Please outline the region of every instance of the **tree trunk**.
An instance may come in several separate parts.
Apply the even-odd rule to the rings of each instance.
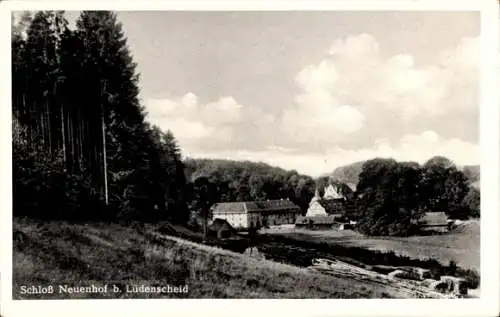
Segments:
[[[206,206],[205,205],[203,212],[203,243],[205,243],[207,238],[208,228],[208,211]]]
[[[67,170],[67,165],[66,146],[65,126],[64,117],[64,103],[61,103],[61,108],[60,106],[61,114],[61,128],[62,144],[63,156],[64,172],[68,171]]]
[[[78,111],[79,114],[78,118],[79,118],[78,122],[79,134],[78,132],[79,140],[79,166],[81,171],[85,170],[84,169],[84,160],[83,141],[84,143],[83,134],[83,127],[84,125],[81,113],[81,110],[79,106]]]
[[[49,152],[52,153],[52,142],[51,123],[51,116],[50,105],[46,100],[47,109],[47,124],[48,140],[48,144]]]
[[[107,181],[108,183],[107,176],[107,166],[106,145],[106,133],[104,115],[104,107],[101,103],[101,121],[102,133],[103,153],[103,169],[104,169],[103,173],[104,181],[104,191],[105,201],[106,207],[108,204],[108,186]]]
[[[67,113],[67,123],[66,127],[67,135],[66,133],[67,141],[67,154],[68,172],[73,172],[73,165],[72,144],[72,140],[71,119],[71,111],[70,109]]]

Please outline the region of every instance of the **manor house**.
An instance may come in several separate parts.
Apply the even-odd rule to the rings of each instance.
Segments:
[[[223,219],[237,229],[259,228],[287,224],[294,224],[297,218],[301,214],[300,208],[288,199],[282,199],[280,200],[254,201],[248,202],[228,202],[218,203],[212,206],[212,211],[213,219]]]
[[[338,190],[331,184],[325,188],[325,190],[322,200],[320,196],[318,189],[316,189],[315,196],[312,198],[307,211],[306,217],[319,216],[326,216],[330,214],[341,214],[345,212],[345,204],[346,200],[344,196],[340,194]]]

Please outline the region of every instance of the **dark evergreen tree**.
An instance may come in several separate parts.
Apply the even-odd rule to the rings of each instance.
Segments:
[[[180,151],[172,134],[162,132],[144,122],[144,114],[138,99],[138,79],[133,61],[126,44],[126,38],[114,13],[107,11],[82,11],[74,31],[69,30],[62,11],[42,11],[35,14],[32,20],[26,15],[22,24],[13,28],[12,46],[13,50],[13,112],[15,125],[13,129],[15,201],[22,204],[22,200],[17,193],[30,194],[33,198],[31,208],[15,208],[15,215],[30,209],[49,218],[55,216],[43,201],[53,201],[52,209],[60,209],[59,216],[74,219],[84,217],[99,219],[132,219],[137,220],[188,219],[183,195],[185,183]],[[37,176],[41,182],[32,181]],[[108,209],[100,208],[109,203]]]

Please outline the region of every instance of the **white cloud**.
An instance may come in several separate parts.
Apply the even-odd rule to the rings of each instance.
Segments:
[[[301,142],[307,142],[312,140],[319,143],[339,140],[338,138],[355,132],[363,127],[365,120],[365,116],[355,108],[345,104],[341,104],[338,97],[331,87],[337,87],[339,83],[343,79],[332,60],[327,59],[322,61],[317,65],[309,65],[297,74],[295,80],[301,92],[295,98],[295,105],[283,111],[282,122],[282,131],[288,134],[293,140]],[[363,47],[354,43],[348,41],[347,45],[352,46],[360,55]]]
[[[293,105],[283,110],[281,125],[281,133],[288,135],[287,145],[300,148],[307,144],[310,150],[334,148],[341,142],[348,140],[356,140],[356,144],[366,147],[376,139],[387,138],[394,142],[398,136],[424,129],[431,129],[440,132],[445,130],[450,136],[450,129],[447,125],[439,126],[426,126],[425,122],[436,121],[437,117],[443,120],[452,117],[470,121],[478,111],[478,88],[479,43],[477,38],[464,38],[457,46],[437,54],[436,63],[429,65],[420,65],[411,54],[403,53],[390,56],[385,56],[377,40],[369,34],[359,34],[336,40],[330,48],[327,55],[316,64],[307,65],[294,77],[297,88]]]
[[[457,124],[471,122],[478,110],[478,38],[464,38],[458,46],[437,54],[436,61],[433,65],[420,65],[414,56],[405,53],[386,57],[376,39],[367,33],[336,40],[325,57],[317,63],[303,67],[295,76],[296,91],[291,105],[285,105],[280,115],[276,117],[255,105],[242,105],[232,97],[223,97],[208,103],[201,103],[193,92],[177,98],[147,100],[149,120],[164,129],[171,129],[179,141],[185,156],[252,160],[262,161],[315,176],[332,170],[338,166],[376,157],[392,157],[398,160],[423,162],[435,155],[444,155],[460,165],[479,163],[479,146],[474,141],[468,142],[456,137],[449,137],[454,133],[450,126],[435,123],[450,118],[463,120]]]
[[[254,138],[260,134],[258,130],[249,132],[243,125],[249,123],[265,124],[275,120],[272,116],[264,114],[258,109],[245,107],[237,102],[233,97],[222,97],[215,101],[204,104],[200,104],[197,96],[190,92],[183,96],[176,98],[150,99],[146,101],[146,109],[148,113],[147,120],[165,130],[171,130],[186,153],[194,153],[213,148],[232,148],[240,146],[234,142],[239,138]]]
[[[345,135],[356,132],[370,122],[384,120],[384,113],[393,113],[404,124],[417,120],[439,116],[445,116],[454,110],[477,111],[479,45],[477,38],[464,38],[457,47],[441,52],[438,62],[434,65],[418,65],[411,54],[401,54],[389,57],[384,57],[375,38],[366,33],[337,40],[329,50],[329,55],[316,64],[304,67],[296,76],[298,90],[295,106],[284,111],[284,125],[297,127],[295,135],[304,135],[308,137],[314,135],[313,130]],[[342,106],[345,111],[336,111]],[[344,123],[350,119],[351,125]]]
[[[446,139],[441,138],[433,131],[428,130],[417,134],[411,134],[405,135],[395,144],[391,144],[386,140],[380,139],[375,142],[374,146],[368,148],[357,150],[345,150],[338,148],[333,151],[340,159],[342,165],[346,163],[378,157],[391,157],[399,161],[415,161],[419,163],[423,163],[430,158],[437,155],[441,155],[450,158],[458,165],[475,164],[479,163],[479,145],[473,143],[465,142],[456,138]]]

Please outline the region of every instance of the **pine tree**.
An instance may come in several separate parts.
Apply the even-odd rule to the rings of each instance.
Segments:
[[[76,30],[69,30],[62,11],[42,11],[35,14],[32,20],[26,15],[22,24],[13,28],[12,44],[13,86],[13,114],[15,119],[13,129],[14,150],[15,192],[31,195],[32,206],[26,206],[33,214],[43,215],[49,218],[55,216],[44,207],[57,208],[62,212],[58,216],[72,218],[87,217],[104,220],[99,207],[109,199],[111,207],[106,209],[108,219],[156,220],[167,219],[187,221],[187,209],[184,202],[185,176],[179,148],[173,135],[169,132],[164,133],[157,127],[151,128],[144,120],[144,113],[138,99],[138,76],[126,43],[126,39],[115,14],[107,11],[84,11],[78,18]],[[39,184],[33,181],[33,175],[43,179]],[[23,202],[15,193],[17,205]],[[96,200],[96,196],[100,197],[101,203]]]
[[[28,132],[30,141],[36,136],[46,150],[60,149],[62,136],[59,122],[60,113],[56,106],[54,89],[60,69],[59,53],[61,46],[61,35],[67,28],[67,22],[60,11],[40,11],[35,14],[27,30],[27,36],[23,59],[24,65],[24,79],[21,105],[23,105],[23,109],[19,112],[21,121],[28,125]]]
[[[82,134],[87,134],[89,139],[93,141],[93,145],[90,150],[92,173],[95,177],[94,182],[101,185],[99,189],[104,201],[110,193],[110,200],[114,200],[122,207],[130,199],[132,187],[127,183],[138,162],[137,158],[141,152],[132,146],[137,140],[136,135],[143,122],[143,117],[138,102],[137,78],[134,73],[135,69],[126,45],[126,40],[115,15],[108,11],[83,11],[77,21],[76,36],[82,50],[81,73],[81,80],[85,80],[88,91],[80,99],[85,106],[81,108],[80,113],[76,113],[71,117],[85,116],[87,123]],[[75,147],[71,144],[72,152]]]
[[[99,148],[98,153],[101,168],[100,173],[104,184],[108,176],[110,203],[116,205],[120,216],[131,218],[156,219],[170,216],[182,205],[178,191],[185,184],[183,169],[180,163],[180,153],[172,135],[168,133],[164,135],[156,128],[150,128],[144,121],[145,114],[138,101],[138,76],[135,72],[136,66],[127,47],[127,42],[120,23],[118,23],[114,13],[107,11],[83,11],[77,22],[77,32],[83,47],[82,75],[86,81],[86,86],[92,87],[92,91],[82,98],[87,106],[85,110],[90,123],[105,128],[91,137]],[[101,134],[101,141],[97,141],[97,134]],[[171,212],[163,213],[169,209],[175,209]],[[106,190],[104,185],[103,194]]]

